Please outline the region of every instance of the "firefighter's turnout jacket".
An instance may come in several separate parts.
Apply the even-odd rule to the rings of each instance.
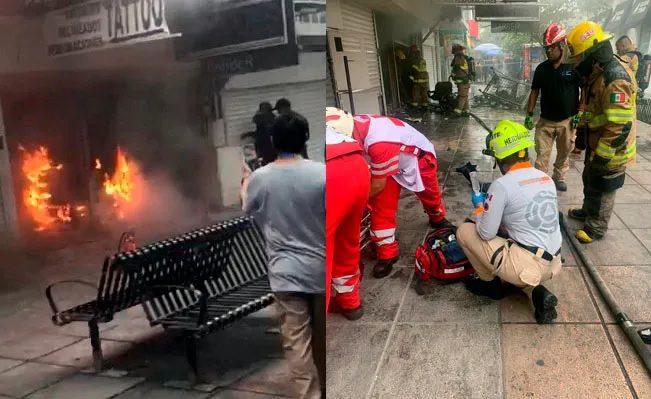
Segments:
[[[415,84],[429,86],[429,76],[425,59],[421,56],[422,57],[415,57],[411,60],[410,64],[409,73],[409,79]]]
[[[455,54],[451,65],[452,67],[452,76],[455,83],[459,84],[466,84],[470,82],[470,76],[469,65],[467,57],[463,53]]]
[[[634,163],[636,151],[635,106],[635,95],[637,88],[634,73],[617,57],[613,57],[612,61],[602,67],[596,66],[588,80],[588,92],[585,117],[588,128],[588,144],[594,155],[600,157],[604,163],[607,159],[606,168],[611,173],[624,171],[627,165]]]

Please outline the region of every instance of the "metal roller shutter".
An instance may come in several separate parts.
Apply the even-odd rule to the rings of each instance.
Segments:
[[[286,98],[292,103],[292,109],[305,117],[309,122],[311,135],[308,145],[308,156],[312,159],[323,162],[325,157],[325,130],[324,125],[325,101],[325,80],[293,83],[246,89],[229,90],[222,92],[222,101],[228,145],[238,145],[241,134],[255,130],[255,126],[252,122],[252,118],[261,101],[268,101],[273,104],[280,98]]]
[[[427,45],[423,44],[423,57],[427,64],[427,69],[429,77],[429,84],[430,90],[433,90],[436,82],[435,72],[434,65],[435,65],[434,50],[432,46]]]
[[[326,105],[329,106],[335,107],[337,106],[335,98],[334,89],[334,83],[331,70],[330,62],[328,61],[326,65]]]

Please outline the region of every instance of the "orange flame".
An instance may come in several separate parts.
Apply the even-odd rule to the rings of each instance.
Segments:
[[[47,148],[41,146],[36,150],[32,152],[28,152],[23,146],[18,146],[19,150],[23,151],[24,155],[22,165],[22,171],[27,181],[27,184],[23,194],[23,201],[31,217],[35,223],[37,231],[42,231],[46,229],[56,222],[60,222],[67,223],[71,222],[70,211],[70,205],[52,205],[50,202],[52,195],[48,191],[48,186],[46,179],[51,170],[61,170],[63,166],[60,164],[54,166],[49,156]]]
[[[99,158],[96,158],[95,161],[95,167],[98,171],[99,170],[102,168],[102,165]]]
[[[113,197],[113,206],[117,211],[120,218],[124,218],[124,208],[134,201],[134,192],[136,184],[136,170],[135,165],[131,164],[124,152],[118,146],[117,153],[117,158],[115,171],[112,177],[105,173],[104,185],[105,193]]]

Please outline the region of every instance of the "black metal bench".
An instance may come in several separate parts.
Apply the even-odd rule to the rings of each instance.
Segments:
[[[55,325],[62,326],[75,321],[88,322],[95,370],[100,370],[104,368],[98,324],[111,321],[116,313],[137,305],[142,305],[151,326],[160,325],[166,329],[182,332],[186,345],[186,354],[190,367],[189,379],[192,383],[196,382],[198,369],[197,363],[196,342],[200,338],[271,304],[273,300],[267,276],[267,259],[262,235],[254,223],[249,218],[238,218],[143,247],[130,252],[117,254],[105,259],[98,286],[79,280],[57,282],[47,287],[45,293],[53,312],[52,320]],[[53,287],[63,283],[81,284],[97,289],[97,299],[62,311],[57,308],[52,292]]]

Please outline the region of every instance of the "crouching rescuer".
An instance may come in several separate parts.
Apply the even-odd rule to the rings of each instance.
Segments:
[[[560,251],[562,243],[562,237],[559,225],[556,190],[553,180],[545,173],[534,168],[529,159],[528,148],[535,146],[525,126],[512,121],[504,120],[499,122],[487,139],[487,152],[494,156],[503,175],[491,184],[487,194],[473,194],[472,200],[475,207],[476,221],[463,223],[457,230],[457,238],[477,274],[466,280],[466,288],[475,294],[496,299],[504,298],[505,282],[522,289],[531,299],[535,310],[534,317],[539,324],[551,323],[557,316],[556,310],[557,298],[541,284],[559,273],[561,269]]]

